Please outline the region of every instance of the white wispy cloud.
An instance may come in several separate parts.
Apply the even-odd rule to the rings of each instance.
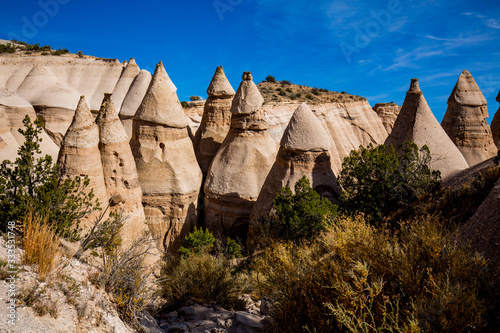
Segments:
[[[489,27],[495,29],[500,29],[500,21],[499,21],[495,19],[491,18],[492,19],[488,19],[485,24]]]
[[[484,25],[490,28],[496,29],[500,29],[500,21],[482,14],[473,12],[465,12],[460,14],[475,18],[480,19]]]

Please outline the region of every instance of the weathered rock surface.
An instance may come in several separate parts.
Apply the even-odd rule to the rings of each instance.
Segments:
[[[132,131],[133,117],[141,104],[148,87],[151,81],[152,76],[149,72],[145,70],[141,70],[132,83],[123,101],[119,114],[120,118],[130,140],[132,136]]]
[[[220,146],[224,140],[230,128],[231,116],[231,106],[233,97],[235,93],[232,87],[226,77],[222,67],[218,67],[207,90],[209,97],[204,105],[203,117],[197,131],[193,142],[197,159],[204,176],[206,177],[209,167]]]
[[[63,178],[72,178],[78,176],[88,176],[89,180],[88,191],[92,190],[101,207],[105,209],[109,201],[104,180],[103,168],[99,146],[99,132],[89,108],[85,100],[84,96],[81,95],[73,120],[66,133],[62,142],[59,153],[58,162]],[[94,222],[94,217],[100,213],[98,212],[87,217],[82,222],[82,227],[87,228],[92,226]]]
[[[387,132],[390,133],[399,114],[401,107],[394,103],[378,103],[373,106],[373,109],[381,119]]]
[[[495,264],[499,264],[500,252],[500,241],[499,237],[500,233],[500,178],[488,196],[475,213],[460,230],[460,236],[463,242],[469,244],[477,251],[484,255],[487,259],[492,260]]]
[[[471,74],[465,69],[459,77],[455,86],[448,100],[448,107],[441,124],[445,131],[458,148],[470,166],[477,164],[496,155],[497,149],[494,143],[491,130],[486,120],[488,116],[487,102]]]
[[[399,145],[411,139],[420,147],[427,145],[430,150],[432,159],[430,168],[441,171],[442,177],[447,177],[458,171],[468,168],[468,164],[458,149],[453,143],[436,119],[427,103],[418,83],[418,79],[412,79],[410,88],[407,93],[399,115],[395,123],[391,133],[385,142],[386,146],[392,144],[397,150]]]
[[[496,146],[500,151],[500,107],[499,107],[494,116],[491,123],[491,127],[492,135]],[[500,104],[500,90],[498,95],[497,95],[496,99]]]
[[[187,127],[188,121],[184,114],[173,85],[161,62],[157,66],[147,92],[133,120],[133,131],[131,145],[137,167],[143,194],[143,203],[147,223],[160,249],[175,251],[179,248],[186,235],[197,224],[197,202],[202,180],[202,174],[197,162]]]
[[[321,123],[308,106],[304,102],[296,110],[283,134],[276,160],[263,185],[250,217],[250,227],[247,242],[247,249],[253,250],[258,242],[258,218],[266,215],[271,211],[273,198],[280,189],[287,186],[294,190],[294,184],[304,176],[308,178],[312,186],[317,192],[333,201],[339,198],[340,190],[337,185],[336,177],[332,170],[330,153],[331,145],[331,140]]]
[[[230,131],[218,151],[211,164],[205,184],[205,223],[206,227],[218,234],[235,237],[245,241],[251,209],[256,201],[266,177],[275,161],[276,153],[276,144],[267,131],[267,123],[261,110],[263,99],[253,81],[249,72],[244,72],[243,79],[233,100],[231,108],[232,117]]]
[[[119,79],[114,88],[112,93],[114,102],[117,106],[121,107],[125,97],[131,87],[134,80],[140,73],[140,69],[136,62],[134,58],[130,58],[128,62],[123,69]]]
[[[130,244],[132,240],[147,230],[142,202],[142,193],[134,160],[126,133],[119,119],[118,115],[111,98],[111,94],[105,94],[101,108],[96,121],[99,127],[99,146],[103,167],[104,178],[107,192],[110,197],[110,210],[123,215],[127,218],[126,222],[122,229],[122,236],[125,244]]]

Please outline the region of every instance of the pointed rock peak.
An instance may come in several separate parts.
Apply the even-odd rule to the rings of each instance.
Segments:
[[[87,104],[84,96],[81,96],[76,109],[72,122],[67,131],[62,142],[62,146],[67,146],[83,148],[87,148],[97,146],[98,140],[99,139],[97,127],[95,123],[94,118]]]
[[[137,65],[135,59],[136,58],[130,58],[128,62],[129,65]]]
[[[264,99],[261,94],[254,82],[252,81],[252,77],[250,72],[244,72],[242,76],[243,80],[240,85],[232,102],[231,111],[234,114],[251,114],[257,112],[262,106],[264,102]]]
[[[164,77],[163,78],[168,86],[172,92],[176,92],[177,90],[176,86],[174,84],[167,73],[163,65],[162,61],[160,61],[156,66],[155,71],[153,75],[153,81],[155,78],[155,76],[162,77]]]
[[[457,104],[471,106],[483,106],[487,104],[486,100],[480,89],[474,79],[471,73],[466,70],[464,70],[459,77],[455,86],[448,100],[448,104]]]
[[[230,97],[235,95],[235,92],[233,88],[225,75],[224,71],[222,66],[218,66],[216,70],[211,82],[207,90],[207,94],[211,97]]]
[[[173,84],[167,74],[161,62],[157,66],[147,91],[134,117],[138,119],[149,122],[176,128],[185,128],[188,124],[188,120],[179,101],[174,89],[172,88]]]
[[[419,83],[417,78],[412,78],[411,81],[410,87],[408,91],[408,93],[421,93],[420,86],[419,88]]]
[[[496,101],[500,102],[500,89],[499,92],[496,98]]]
[[[126,67],[128,63],[125,59],[121,64],[125,67],[125,65]]]
[[[290,150],[307,151],[328,151],[331,147],[331,141],[330,137],[319,120],[307,105],[306,103],[302,103],[295,111],[291,118],[289,123],[283,134],[280,144],[281,146]]]
[[[122,124],[120,120],[111,97],[112,94],[108,93],[105,93],[96,121],[99,127],[100,131],[99,135],[100,137],[100,141],[105,144],[128,142],[128,137]]]

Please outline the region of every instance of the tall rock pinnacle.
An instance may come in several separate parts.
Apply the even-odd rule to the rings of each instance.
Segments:
[[[411,85],[408,91],[400,112],[391,133],[384,143],[388,145],[392,144],[398,151],[399,145],[411,139],[420,147],[427,145],[430,149],[432,160],[430,168],[441,171],[442,176],[446,177],[458,171],[468,168],[468,164],[456,146],[454,145],[433,114],[418,84],[418,79],[412,79]]]
[[[235,92],[226,77],[222,67],[218,67],[207,90],[209,96],[204,106],[204,110],[202,120],[200,126],[196,132],[194,142],[195,152],[204,176],[206,177],[209,167],[220,146],[224,140],[230,128],[231,114],[231,105]]]
[[[487,122],[488,112],[486,100],[471,74],[465,69],[459,77],[455,86],[448,100],[448,107],[441,124],[445,131],[461,152],[470,166],[477,164],[496,155],[497,149],[495,145],[490,127]]]
[[[264,100],[253,81],[250,72],[245,72],[241,83],[232,102],[231,111],[232,115],[230,130],[214,158],[210,167],[204,187],[205,193],[205,226],[220,235],[235,237],[245,242],[249,223],[250,213],[260,192],[262,186],[276,158],[276,144],[268,132],[268,127],[261,108]]]
[[[62,141],[59,153],[58,162],[63,178],[67,177],[70,178],[83,175],[88,176],[89,180],[88,190],[92,189],[96,199],[99,201],[101,208],[105,209],[108,203],[108,197],[104,180],[103,168],[101,158],[101,154],[98,147],[99,141],[99,134],[97,126],[83,95],[81,96],[72,121]],[[88,228],[93,225],[94,219],[99,213],[90,215],[82,224],[84,228]]]
[[[175,251],[179,248],[188,232],[197,224],[197,211],[198,197],[202,181],[202,174],[197,162],[192,143],[187,129],[188,119],[184,114],[173,85],[161,62],[157,66],[146,94],[133,120],[133,127],[131,145],[135,160],[143,193],[143,203],[147,222],[160,249],[165,250]]]
[[[112,93],[113,99],[116,106],[121,107],[125,97],[131,85],[136,77],[140,72],[139,66],[136,63],[134,58],[130,58],[129,62],[125,66],[117,83]]]
[[[330,137],[319,120],[304,102],[295,111],[282,137],[279,150],[274,164],[266,179],[251,213],[250,224],[247,242],[247,248],[253,250],[257,244],[259,239],[258,230],[258,222],[259,218],[266,215],[271,211],[273,198],[280,189],[287,186],[293,189],[296,182],[305,176],[310,180],[312,186],[317,192],[333,201],[339,198],[340,194],[335,175],[332,170],[330,153],[331,145]]]
[[[142,193],[138,178],[137,171],[127,135],[119,119],[118,114],[115,108],[110,94],[105,94],[98,116],[96,121],[99,127],[99,147],[103,166],[104,176],[107,192],[111,198],[110,203],[110,209],[115,212],[124,214],[127,219],[122,231],[122,235],[125,245],[129,243],[138,235],[142,232],[147,230],[142,203]]]

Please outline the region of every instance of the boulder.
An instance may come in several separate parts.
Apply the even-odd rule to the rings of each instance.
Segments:
[[[264,100],[253,81],[250,72],[245,72],[241,83],[232,102],[231,110],[232,116],[230,130],[215,156],[209,169],[204,188],[205,192],[205,226],[219,235],[239,238],[242,242],[246,242],[250,214],[266,178],[276,158],[276,144],[267,130],[268,126],[261,108]]]
[[[381,119],[386,130],[389,134],[391,132],[398,115],[400,111],[400,106],[394,103],[376,103],[373,109]]]
[[[488,115],[487,102],[471,74],[465,69],[459,77],[455,86],[448,100],[448,107],[441,124],[445,131],[458,148],[470,166],[477,164],[496,155],[497,149],[495,145],[490,127],[487,122]]]
[[[451,140],[441,126],[433,114],[419,86],[418,79],[412,79],[410,88],[407,93],[399,115],[395,122],[393,130],[385,142],[385,145],[393,145],[398,150],[399,145],[411,139],[420,147],[427,145],[430,150],[432,159],[431,164],[431,168],[440,171],[443,177],[447,177],[461,170],[468,168],[468,164],[458,149]]]
[[[110,210],[124,216],[126,221],[122,229],[122,235],[124,244],[130,244],[132,240],[147,230],[142,203],[142,193],[134,160],[127,135],[119,119],[118,115],[111,98],[111,94],[105,94],[96,122],[99,128],[99,146],[103,167],[104,178],[107,192],[110,198]]]
[[[105,209],[108,203],[108,197],[104,180],[103,167],[99,147],[99,132],[89,108],[85,100],[84,96],[81,96],[72,121],[62,141],[58,157],[58,161],[62,178],[73,178],[77,176],[87,176],[89,180],[88,191],[92,190],[101,207]],[[82,226],[87,229],[93,225],[94,218],[101,213],[98,212],[85,218],[82,222]]]
[[[500,151],[500,107],[499,107],[494,116],[491,123],[491,127],[492,135],[496,146]],[[500,90],[498,95],[497,95],[496,99],[500,104]]]
[[[209,97],[204,104],[204,110],[202,119],[194,138],[194,146],[197,159],[203,173],[205,178],[209,167],[220,146],[224,140],[230,128],[231,116],[231,105],[233,97],[235,93],[232,87],[226,77],[222,67],[218,67],[207,90]]]
[[[143,194],[143,203],[147,223],[160,249],[165,250],[175,251],[179,248],[188,232],[197,224],[197,202],[202,180],[202,174],[197,162],[192,143],[189,137],[187,128],[188,122],[178,99],[174,86],[160,61],[157,66],[146,95],[133,119],[133,128],[131,144],[138,172]]]
[[[260,217],[268,215],[272,208],[272,201],[278,191],[284,187],[289,187],[294,191],[294,184],[304,176],[308,178],[313,188],[320,194],[336,202],[340,195],[340,190],[337,184],[335,175],[332,170],[330,153],[331,145],[330,137],[319,120],[304,102],[295,111],[282,137],[279,150],[274,164],[266,179],[251,213],[249,230],[247,242],[247,249],[254,250],[259,238],[258,232],[259,228],[258,221]]]

